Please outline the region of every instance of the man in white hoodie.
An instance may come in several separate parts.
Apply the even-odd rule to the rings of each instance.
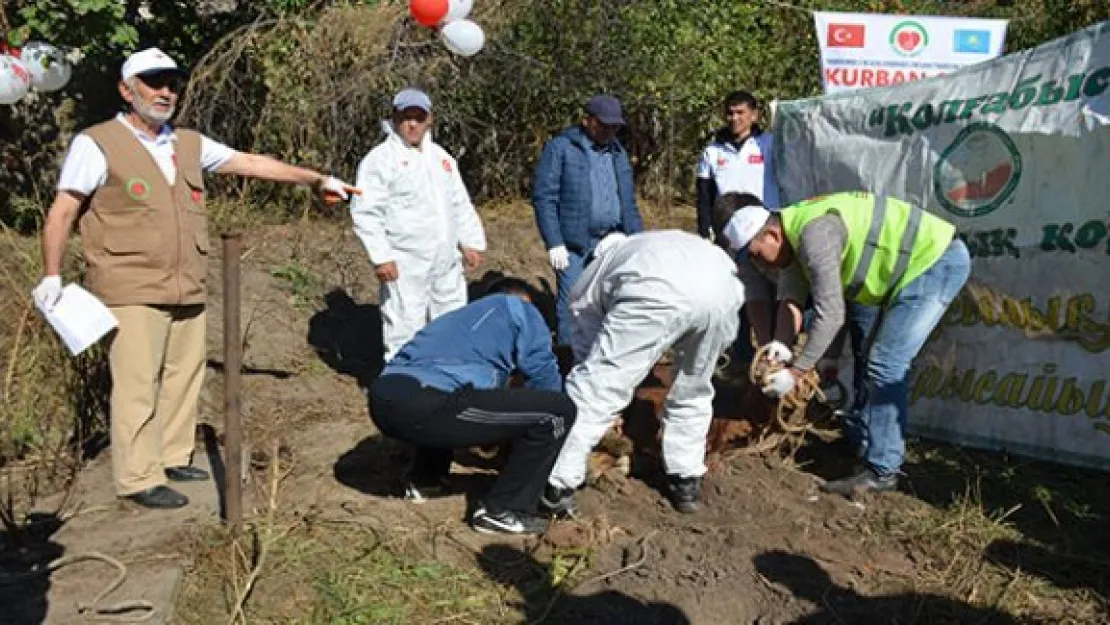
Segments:
[[[745,293],[734,262],[722,249],[697,236],[677,230],[644,232],[627,237],[615,232],[602,239],[571,292],[570,310],[574,320],[572,340],[576,364],[566,380],[566,391],[577,408],[578,417],[570,431],[546,486],[542,502],[550,511],[573,513],[575,490],[585,482],[587,457],[631,399],[635,389],[668,348],[675,350],[674,379],[664,405],[662,447],[664,467],[667,474],[666,493],[676,510],[688,514],[700,506],[707,434],[711,424],[714,391],[711,379],[720,354],[735,340]]]
[[[383,329],[384,359],[387,363],[411,337],[431,320],[467,304],[467,290],[462,266],[471,271],[479,266],[487,244],[483,227],[462,181],[455,159],[431,139],[430,130],[434,120],[430,98],[422,91],[407,88],[394,96],[391,120],[382,123],[387,138],[367,154],[358,166],[357,181],[363,192],[351,205],[354,228],[366,249],[380,283],[380,303]]]

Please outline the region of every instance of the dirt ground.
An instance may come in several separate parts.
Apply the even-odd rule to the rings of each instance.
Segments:
[[[714,461],[702,510],[689,516],[674,513],[659,492],[659,463],[650,451],[635,455],[629,479],[612,472],[581,492],[582,521],[558,523],[541,539],[493,539],[470,532],[464,521],[467,509],[492,479],[491,461],[463,452],[457,453],[453,482],[460,494],[415,506],[397,497],[408,450],[378,435],[370,421],[362,388],[376,373],[380,332],[375,283],[357,238],[343,224],[309,223],[248,229],[243,242],[244,414],[253,467],[247,487],[253,542],[239,553],[216,523],[166,522],[146,551],[172,554],[185,573],[172,621],[182,623],[226,622],[241,590],[248,587],[247,623],[353,623],[392,622],[717,624],[766,623],[1110,623],[1110,502],[1104,475],[913,440],[901,492],[854,502],[817,493],[818,480],[839,476],[851,466],[834,445],[810,440],[791,463],[772,455],[733,454]],[[377,541],[359,559],[383,544],[399,557],[451,568],[453,613],[438,617],[354,616],[360,606],[332,612],[320,609],[328,588],[353,588],[353,576],[370,563],[339,554],[360,535]],[[492,248],[476,280],[487,271],[552,281],[530,214],[522,204],[484,207],[482,212]],[[211,278],[209,369],[202,420],[220,431],[222,420],[222,296],[217,257]],[[415,589],[423,569],[401,568],[415,576],[364,583],[361,592],[385,592],[387,601],[421,603]],[[689,227],[691,208],[651,209],[648,221],[655,226]],[[127,512],[113,509],[97,515],[100,525],[128,524]],[[271,449],[278,449],[283,479],[271,481],[266,474]],[[315,555],[336,562],[331,571],[295,566]],[[109,495],[85,490],[73,499],[103,505]],[[355,563],[339,580],[340,561]],[[330,551],[298,547],[325,544]]]

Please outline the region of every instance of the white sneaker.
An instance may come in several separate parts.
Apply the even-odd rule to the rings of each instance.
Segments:
[[[410,479],[406,481],[405,486],[404,499],[413,503],[418,504],[424,503],[430,499],[438,498],[447,496],[451,494],[450,481],[446,478],[442,478],[438,483],[425,485],[419,485]]]

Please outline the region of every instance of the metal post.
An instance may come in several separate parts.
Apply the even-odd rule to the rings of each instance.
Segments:
[[[225,413],[224,494],[226,521],[235,527],[242,521],[242,480],[241,368],[242,350],[240,318],[240,261],[241,235],[237,233],[223,234],[224,340]]]

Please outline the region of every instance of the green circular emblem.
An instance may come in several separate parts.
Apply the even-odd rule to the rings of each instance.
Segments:
[[[893,50],[900,55],[910,57],[916,56],[923,51],[929,42],[929,33],[921,23],[911,20],[906,20],[900,22],[893,27],[889,38],[889,42]]]
[[[990,213],[1010,199],[1016,189],[1022,175],[1022,157],[1012,138],[996,125],[988,122],[975,122],[963,129],[942,153],[934,168],[934,192],[939,203],[949,212],[960,217],[978,217]]]
[[[151,190],[149,183],[140,177],[130,178],[126,183],[126,190],[130,197],[135,200],[145,200],[149,197]]]

